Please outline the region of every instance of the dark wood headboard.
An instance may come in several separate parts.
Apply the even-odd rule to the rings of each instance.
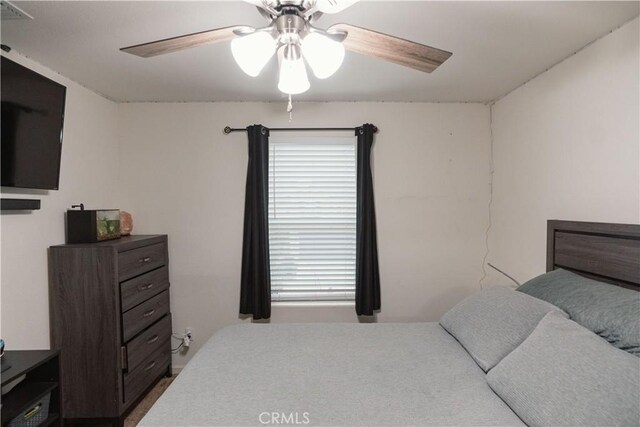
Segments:
[[[640,225],[549,220],[547,234],[547,271],[562,268],[597,280],[640,291]]]

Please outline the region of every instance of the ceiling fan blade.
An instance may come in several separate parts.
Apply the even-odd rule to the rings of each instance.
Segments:
[[[359,0],[316,0],[316,8],[321,12],[331,14],[338,13],[355,4]]]
[[[243,0],[247,3],[249,3],[255,6],[262,7],[274,7],[278,5],[278,4],[277,0]]]
[[[245,2],[253,5],[259,8],[259,9],[263,15],[265,14],[271,15],[278,12],[275,11],[275,9],[278,5],[278,0],[244,0]]]
[[[348,32],[347,36],[343,43],[346,49],[354,52],[375,57],[387,61],[428,73],[433,71],[451,56],[451,52],[446,51],[396,37],[348,24],[336,24],[329,28],[327,32]]]
[[[127,53],[146,58],[199,46],[205,44],[209,44],[231,40],[236,37],[235,31],[245,31],[249,32],[255,30],[251,27],[243,26],[232,26],[195,33],[151,42],[122,48],[120,50]]]

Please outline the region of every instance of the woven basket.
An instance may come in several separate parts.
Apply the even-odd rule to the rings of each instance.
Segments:
[[[44,396],[35,404],[24,411],[13,419],[8,425],[8,427],[36,427],[43,423],[48,418],[49,412],[50,392]]]

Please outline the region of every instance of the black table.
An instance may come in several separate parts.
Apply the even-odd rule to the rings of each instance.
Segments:
[[[55,425],[62,425],[62,418],[60,410],[59,355],[59,351],[51,350],[14,350],[5,352],[2,358],[2,364],[11,366],[2,373],[2,379],[1,383],[3,387],[25,374],[24,379],[6,394],[2,396],[2,405],[1,423],[4,427],[15,417],[36,404],[47,393],[51,393],[48,418],[40,425],[44,426]]]

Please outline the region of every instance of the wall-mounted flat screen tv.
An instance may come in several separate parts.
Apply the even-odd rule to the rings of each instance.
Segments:
[[[1,131],[1,186],[12,187],[57,190],[59,186],[59,181],[66,87],[2,56],[0,65]]]

